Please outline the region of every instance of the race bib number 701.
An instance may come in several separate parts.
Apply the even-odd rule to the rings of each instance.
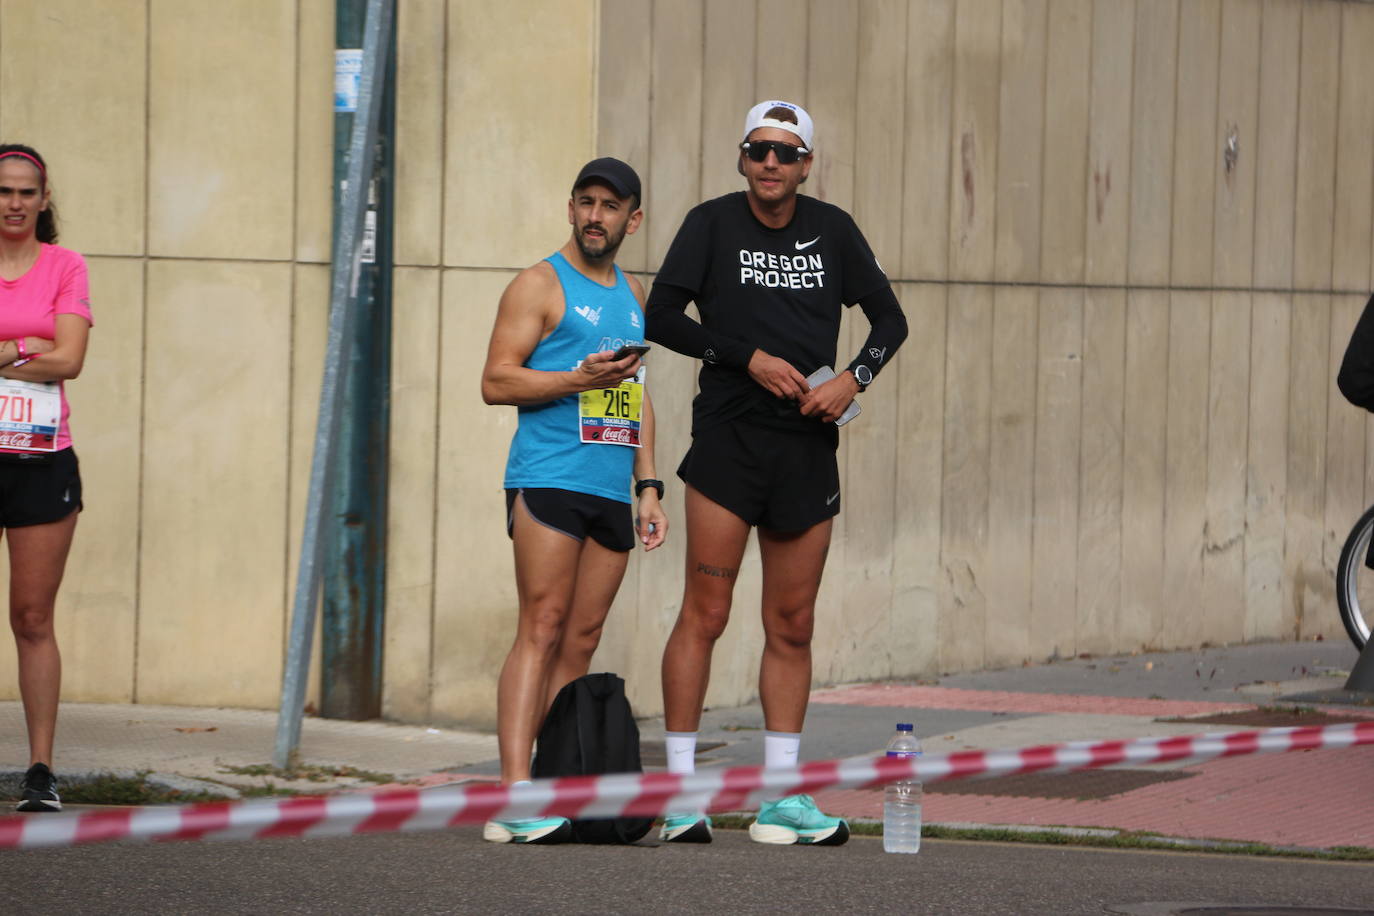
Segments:
[[[34,382],[0,379],[0,448],[33,451],[54,451],[61,417],[61,397],[58,382]]]

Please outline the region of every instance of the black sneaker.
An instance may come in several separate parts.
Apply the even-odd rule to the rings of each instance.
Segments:
[[[22,787],[22,799],[16,807],[20,812],[55,812],[61,810],[61,803],[57,788],[57,780],[47,765],[41,762],[35,764],[26,772]]]

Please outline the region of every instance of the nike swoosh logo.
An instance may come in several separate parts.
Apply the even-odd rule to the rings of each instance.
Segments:
[[[807,248],[819,241],[820,236],[818,236],[807,242],[794,242],[795,249],[799,251]]]
[[[826,500],[826,506],[833,504],[839,497],[841,493],[838,492]]]

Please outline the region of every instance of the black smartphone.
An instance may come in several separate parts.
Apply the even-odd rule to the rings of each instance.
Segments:
[[[613,354],[612,361],[619,361],[624,359],[632,354],[635,354],[641,357],[652,348],[646,345],[634,346],[627,345],[620,348]]]

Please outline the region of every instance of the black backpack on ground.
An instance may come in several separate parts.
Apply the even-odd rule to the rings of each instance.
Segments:
[[[611,673],[588,674],[565,685],[556,696],[538,736],[531,776],[539,778],[642,772],[638,730],[620,677]],[[621,818],[573,821],[573,841],[583,843],[634,843],[650,831],[653,818],[620,817]]]

